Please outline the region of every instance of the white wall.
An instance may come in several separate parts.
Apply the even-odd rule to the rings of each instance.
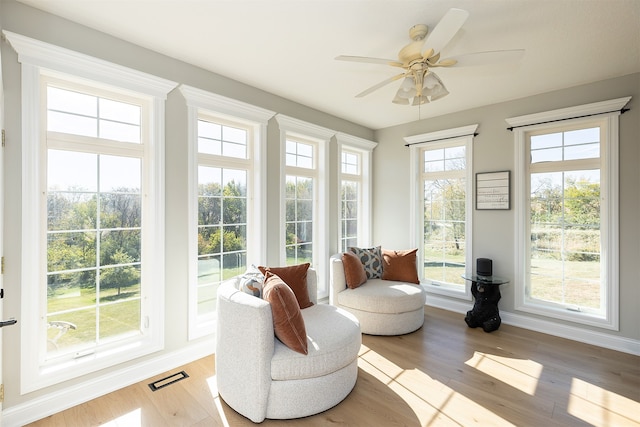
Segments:
[[[506,118],[629,96],[633,97],[627,106],[631,109],[620,117],[620,332],[579,326],[573,323],[556,320],[547,323],[539,317],[514,310],[514,284],[502,286],[500,308],[503,320],[542,331],[596,342],[609,347],[640,349],[640,270],[637,265],[640,258],[640,115],[640,73],[535,96],[411,123],[377,131],[376,138],[379,144],[374,153],[374,241],[387,247],[399,249],[407,247],[409,240],[407,224],[409,220],[409,181],[414,178],[409,176],[409,149],[405,147],[403,137],[479,123],[474,145],[473,172],[514,170],[514,136],[507,128]],[[494,274],[514,278],[514,209],[506,211],[473,211],[473,259],[484,257],[493,259]],[[442,300],[431,294],[426,300],[437,305],[465,307],[447,299]]]

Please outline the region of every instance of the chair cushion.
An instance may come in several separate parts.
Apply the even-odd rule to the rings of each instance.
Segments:
[[[416,285],[403,282],[378,279],[369,279],[366,283],[359,287],[354,289],[346,289],[337,295],[337,301],[338,305],[369,312],[392,314],[408,312],[423,308],[425,303],[425,295],[420,285]]]
[[[306,326],[308,346],[308,352],[306,356],[292,351],[280,342],[276,341],[271,366],[271,376],[273,380],[292,380],[318,377],[329,374],[343,368],[353,362],[357,357],[361,343],[361,334],[358,320],[353,315],[342,309],[326,304],[317,304],[301,311]]]

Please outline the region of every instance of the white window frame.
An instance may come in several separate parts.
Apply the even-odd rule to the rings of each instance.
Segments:
[[[515,239],[515,309],[547,317],[613,330],[619,330],[619,214],[619,178],[618,174],[619,154],[619,115],[623,107],[630,101],[631,97],[627,97],[505,119],[514,132],[515,148],[514,207],[516,220]],[[542,304],[528,298],[527,293],[529,275],[528,271],[529,259],[529,205],[530,200],[528,188],[529,172],[528,173],[529,156],[527,148],[527,133],[549,129],[558,129],[560,120],[568,127],[572,125],[599,121],[606,130],[605,140],[601,142],[601,230],[601,276],[607,285],[604,291],[604,313],[596,314],[571,310],[551,304]]]
[[[286,186],[286,175],[314,176],[314,184],[313,251],[313,259],[312,266],[316,271],[318,278],[318,299],[327,298],[329,294],[326,277],[328,258],[329,258],[327,236],[323,231],[329,230],[329,181],[328,177],[329,165],[329,143],[335,132],[331,130],[280,114],[275,116],[280,129],[280,187],[281,191],[280,200],[280,246],[280,264],[284,266],[286,262],[286,226],[285,222],[286,212],[285,190]],[[315,145],[314,170],[298,168],[294,170],[286,166],[286,139],[299,140],[303,142],[311,142]]]
[[[235,160],[220,156],[219,160],[222,167],[228,167],[234,163],[249,171],[247,186],[248,211],[247,216],[247,262],[258,265],[266,259],[266,199],[266,144],[268,120],[276,114],[274,112],[186,85],[181,85],[180,90],[187,101],[188,129],[188,250],[189,264],[188,271],[189,293],[189,322],[188,335],[190,341],[216,332],[216,316],[214,312],[204,316],[198,316],[197,298],[198,272],[197,259],[198,255],[197,242],[198,214],[198,167],[199,163],[197,122],[199,118],[206,116],[233,123],[238,123],[251,130],[252,136],[247,148],[247,159],[239,159]]]
[[[458,145],[465,145],[466,165],[466,198],[465,221],[466,225],[465,238],[465,274],[472,274],[472,244],[473,226],[472,221],[473,205],[473,141],[478,124],[410,136],[404,138],[410,149],[410,202],[410,222],[412,230],[410,238],[410,244],[418,249],[419,264],[423,261],[424,247],[424,210],[423,167],[422,148],[426,147],[433,148],[448,146],[454,143]],[[457,286],[434,282],[424,277],[424,268],[419,268],[419,277],[422,284],[428,292],[466,300],[471,300],[470,286]]]
[[[18,54],[18,60],[22,65],[22,237],[21,354],[21,393],[26,393],[128,361],[164,349],[164,269],[151,267],[164,264],[164,104],[168,92],[178,85],[174,82],[13,33],[4,30],[4,35]],[[43,365],[38,337],[43,337],[46,332],[46,301],[42,299],[41,281],[46,273],[46,264],[29,262],[35,253],[47,254],[40,237],[47,230],[40,216],[43,200],[41,196],[45,179],[43,175],[44,156],[42,146],[46,132],[42,120],[41,75],[64,78],[97,87],[116,88],[148,99],[150,110],[148,129],[149,140],[145,155],[147,175],[142,178],[147,187],[143,190],[148,200],[143,246],[143,279],[151,287],[144,295],[142,305],[145,331],[141,339],[108,349],[104,348],[85,356],[50,365]]]
[[[376,147],[378,143],[342,133],[337,133],[336,138],[338,145],[337,161],[338,169],[338,177],[337,181],[338,185],[337,194],[339,227],[338,228],[338,251],[342,251],[342,241],[344,237],[342,234],[341,217],[341,195],[342,181],[345,180],[359,182],[358,213],[357,219],[358,227],[357,239],[359,247],[367,247],[372,245],[372,163],[373,151]],[[344,151],[356,154],[359,158],[359,175],[354,175],[346,174],[342,173],[342,152]]]

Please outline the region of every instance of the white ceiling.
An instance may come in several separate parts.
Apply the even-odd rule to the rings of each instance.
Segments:
[[[24,3],[263,90],[373,129],[378,129],[430,117],[628,74],[640,71],[640,0],[421,0],[125,0],[19,0]],[[443,57],[473,52],[521,48],[527,50],[522,60],[517,64],[441,69],[437,72],[451,93],[447,97],[420,107],[403,106],[390,103],[400,82],[395,82],[363,98],[354,98],[355,94],[399,72],[391,66],[335,61],[337,55],[356,55],[395,59],[398,51],[409,42],[408,29],[421,22],[433,28],[450,7],[465,9],[471,14],[462,29],[443,51]]]

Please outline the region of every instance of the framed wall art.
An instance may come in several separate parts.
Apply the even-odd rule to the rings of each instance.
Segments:
[[[510,171],[500,171],[498,172],[476,173],[476,210],[510,210]]]

